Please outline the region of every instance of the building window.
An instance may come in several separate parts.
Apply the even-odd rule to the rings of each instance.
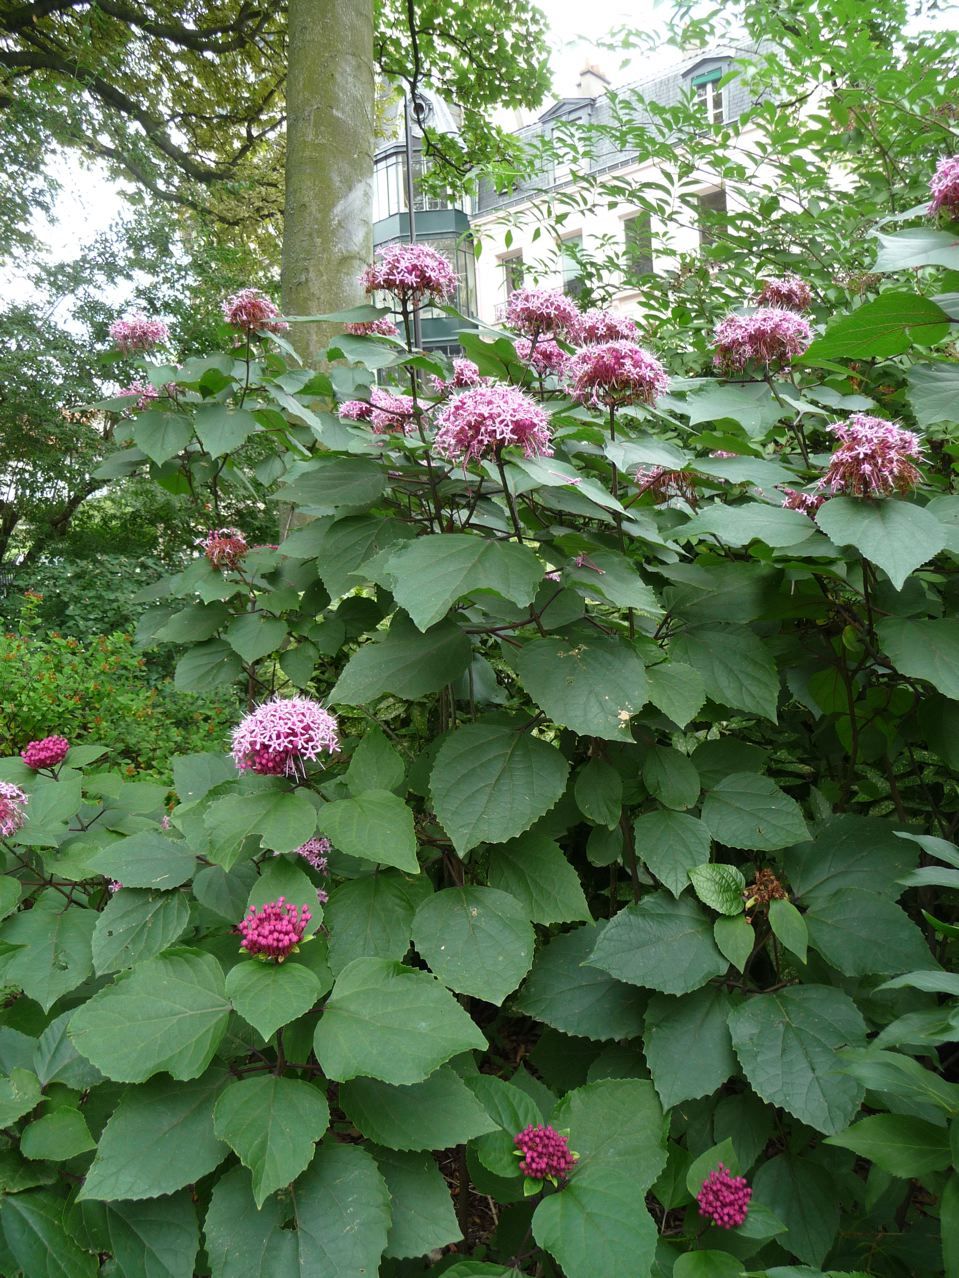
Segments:
[[[521,252],[501,259],[503,274],[505,297],[507,301],[513,293],[523,287],[524,277],[524,267],[523,256]]]
[[[723,124],[725,119],[724,100],[724,90],[719,86],[723,73],[720,68],[714,70],[693,78],[692,84],[697,104],[703,112],[707,121],[713,124]]]
[[[716,240],[716,235],[725,229],[727,209],[726,193],[722,190],[714,190],[698,196],[699,214],[699,237],[701,249],[709,247]]]
[[[374,209],[374,221],[380,221],[407,211],[406,168],[406,155],[400,151],[395,151],[377,158],[375,166]],[[414,212],[438,211],[452,206],[449,194],[425,195],[420,191],[420,180],[432,166],[432,160],[421,155],[415,155],[413,162],[414,194]]]
[[[625,254],[624,273],[624,282],[628,284],[639,283],[642,277],[654,273],[654,265],[652,241],[651,216],[647,211],[630,217],[624,221]]]
[[[582,292],[584,287],[580,257],[582,252],[583,242],[582,233],[563,240],[561,250],[561,268],[563,293],[576,299]]]

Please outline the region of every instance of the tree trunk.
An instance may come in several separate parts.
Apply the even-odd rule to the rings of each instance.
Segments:
[[[282,300],[285,314],[308,315],[345,309],[364,301],[357,277],[372,255],[372,197],[375,87],[373,61],[373,0],[290,0],[288,22],[287,130],[284,222],[282,256]],[[313,365],[336,329],[320,324],[294,324],[291,339],[307,365]]]

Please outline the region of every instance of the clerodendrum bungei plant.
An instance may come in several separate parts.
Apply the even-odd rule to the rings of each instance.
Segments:
[[[347,1278],[406,1275],[727,1278],[821,1274],[935,1275],[959,1267],[959,1178],[954,1170],[959,1088],[946,1077],[957,1032],[954,902],[959,758],[959,499],[954,488],[957,161],[943,162],[932,211],[882,239],[880,296],[843,316],[808,314],[802,280],[768,281],[715,331],[715,368],[670,382],[670,352],[649,353],[632,323],[538,288],[514,293],[507,332],[463,331],[464,357],[449,364],[407,346],[414,308],[446,300],[453,274],[427,247],[392,249],[370,269],[369,289],[390,304],[346,314],[325,374],[298,368],[273,304],[251,292],[227,303],[231,349],[175,368],[151,363],[114,409],[128,413],[110,474],[144,469],[196,506],[198,551],[189,568],[163,582],[140,636],[184,643],[176,678],[184,689],[235,684],[248,699],[230,743],[174,762],[176,794],[101,770],[96,745],[51,739],[2,764],[2,1019],[0,1269],[6,1274]],[[255,546],[217,516],[225,489],[294,514],[279,546]],[[116,335],[131,350],[163,340],[134,317]]]

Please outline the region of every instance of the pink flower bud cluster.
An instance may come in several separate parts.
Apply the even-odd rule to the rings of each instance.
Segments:
[[[142,411],[149,407],[150,403],[158,398],[160,393],[158,389],[151,384],[135,379],[130,385],[122,388],[117,393],[117,397],[136,397],[136,401],[133,407],[138,411]]]
[[[0,837],[9,837],[18,831],[22,826],[26,818],[26,809],[28,801],[28,796],[20,787],[14,784],[0,780]]]
[[[564,1178],[575,1165],[576,1156],[571,1153],[567,1138],[549,1125],[530,1125],[514,1136],[514,1143],[524,1156],[518,1168],[524,1175],[533,1179]]]
[[[391,244],[381,250],[376,261],[365,269],[359,279],[367,293],[372,294],[381,291],[389,292],[398,299],[417,306],[427,301],[444,302],[452,299],[456,292],[457,278],[454,270],[448,259],[425,244]]]
[[[453,369],[453,378],[448,381],[435,375],[430,375],[430,381],[435,392],[439,395],[445,394],[452,389],[467,389],[483,384],[483,379],[475,362],[467,358],[461,357],[454,357],[452,361]]]
[[[140,312],[136,312],[127,318],[115,320],[109,327],[109,334],[117,347],[125,356],[146,352],[167,341],[169,337],[169,327],[162,321],[150,318]]]
[[[718,1168],[711,1171],[702,1185],[697,1198],[700,1214],[721,1228],[730,1230],[745,1223],[752,1191],[743,1177],[733,1176],[723,1163],[719,1163]]]
[[[64,737],[57,735],[53,735],[39,740],[31,741],[21,753],[21,757],[27,767],[36,770],[44,768],[54,768],[63,762],[70,748],[68,740]]]
[[[225,528],[211,531],[205,539],[200,540],[197,544],[201,546],[211,565],[218,570],[229,569],[236,569],[243,558],[248,552],[249,547],[243,534],[237,528]]]
[[[640,403],[650,405],[668,390],[669,382],[664,366],[647,351],[630,341],[619,340],[585,347],[571,359],[568,372],[573,397],[588,405],[609,407]]]
[[[934,216],[944,211],[950,217],[959,217],[959,155],[954,155],[940,160],[930,184],[930,190],[933,198],[927,211]]]
[[[551,437],[548,415],[536,401],[518,389],[503,385],[491,385],[467,390],[450,401],[439,415],[435,446],[436,452],[447,459],[467,461],[487,455],[497,455],[504,446],[513,445],[521,447],[526,457],[552,456]]]
[[[808,285],[797,275],[790,273],[783,277],[764,280],[757,300],[760,307],[775,307],[796,311],[801,311],[807,308],[812,300],[812,292]]]
[[[807,493],[787,487],[783,487],[784,498],[781,504],[783,508],[798,511],[807,515],[812,518],[827,498],[821,494],[813,494]]]
[[[857,412],[846,423],[836,423],[827,429],[841,440],[819,485],[833,496],[841,494],[862,497],[886,496],[894,492],[905,493],[914,490],[922,480],[921,474],[910,458],[921,459],[922,446],[917,435],[891,422]]]
[[[529,364],[538,375],[562,377],[568,369],[571,357],[554,339],[542,337],[538,339],[520,338],[515,342],[516,355],[523,361]]]
[[[223,316],[227,322],[249,334],[260,332],[281,333],[289,329],[289,324],[280,318],[278,309],[271,299],[259,290],[254,288],[247,288],[236,293],[222,303]]]
[[[243,939],[241,948],[251,956],[274,960],[280,964],[297,947],[312,916],[307,906],[298,907],[287,903],[283,896],[260,907],[250,906],[247,914],[238,926]]]
[[[573,301],[561,291],[538,287],[525,287],[515,290],[510,296],[507,307],[507,322],[525,336],[534,338],[544,334],[574,333],[580,318],[579,309]]]
[[[339,747],[336,718],[310,698],[298,696],[289,698],[274,697],[246,715],[234,729],[232,736],[232,754],[238,769],[253,771],[262,775],[282,775],[293,777],[303,772],[305,761],[315,761],[323,754],[333,754]]]
[[[660,466],[638,468],[635,474],[635,481],[640,491],[640,495],[651,494],[657,504],[675,497],[685,499],[690,506],[696,507],[697,497],[694,477],[684,469],[673,470]]]
[[[716,367],[727,372],[743,371],[750,362],[767,367],[773,364],[787,364],[791,358],[802,354],[812,342],[812,330],[805,319],[791,311],[775,307],[759,309],[747,315],[731,315],[721,321],[715,331],[715,352],[713,361]]]
[[[345,420],[369,422],[375,435],[399,431],[408,433],[415,428],[415,404],[412,397],[391,392],[379,386],[372,386],[369,401],[349,400],[340,405],[339,416]]]
[[[616,312],[599,308],[595,308],[584,311],[570,336],[579,345],[591,345],[620,340],[636,341],[637,327],[633,320]]]
[[[381,336],[396,337],[400,334],[397,325],[387,316],[382,316],[373,320],[352,322],[344,324],[344,331],[348,334],[356,336]]]

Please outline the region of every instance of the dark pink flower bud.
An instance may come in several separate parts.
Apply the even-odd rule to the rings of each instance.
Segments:
[[[280,963],[297,947],[312,916],[307,906],[298,907],[287,903],[284,897],[258,907],[250,906],[247,914],[237,927],[244,940],[241,946],[250,956],[273,960]]]
[[[62,763],[69,749],[69,743],[67,739],[61,736],[53,735],[40,740],[29,742],[27,746],[21,753],[21,757],[28,768],[36,770],[43,768],[53,768]]]
[[[733,1176],[723,1163],[719,1163],[718,1168],[711,1171],[702,1185],[697,1198],[700,1214],[721,1228],[731,1229],[742,1225],[746,1219],[752,1191],[743,1177]]]
[[[198,542],[212,566],[217,569],[236,569],[243,558],[248,552],[249,548],[245,538],[239,530],[234,528],[225,528],[211,531],[206,538]]]
[[[240,291],[224,301],[222,305],[223,315],[227,322],[249,334],[260,332],[280,333],[289,330],[289,323],[279,318],[279,310],[273,302],[258,289],[248,288]]]
[[[539,1124],[528,1126],[514,1137],[514,1143],[523,1156],[518,1168],[524,1175],[532,1179],[565,1179],[577,1160],[577,1156],[570,1151],[567,1137],[548,1125]]]

